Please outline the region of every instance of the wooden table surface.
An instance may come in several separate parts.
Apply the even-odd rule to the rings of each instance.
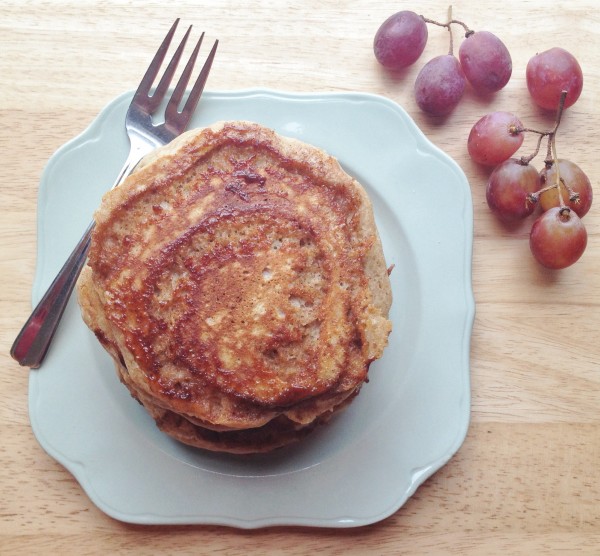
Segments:
[[[212,554],[493,554],[600,554],[600,167],[598,148],[600,141],[600,13],[596,0],[552,3],[543,0],[467,1],[454,5],[454,16],[475,29],[490,30],[503,39],[513,56],[513,76],[507,87],[491,99],[481,99],[468,90],[458,108],[446,119],[430,118],[418,110],[411,89],[418,71],[426,60],[447,50],[447,32],[430,26],[428,44],[420,61],[399,75],[388,74],[374,59],[371,42],[378,27],[393,11],[410,8],[432,19],[445,20],[448,5],[438,0],[396,4],[377,0],[221,1],[80,1],[5,0],[0,7],[0,168],[1,178],[0,261],[0,554],[175,553]],[[174,17],[205,31],[209,40],[219,37],[221,47],[207,88],[227,91],[257,86],[298,92],[367,92],[386,96],[405,108],[430,140],[456,160],[469,178],[474,206],[473,286],[477,307],[471,346],[472,417],[467,439],[452,460],[425,482],[400,510],[378,524],[354,529],[271,528],[247,531],[215,526],[136,526],[114,521],[94,506],[70,474],[42,450],[31,431],[28,412],[28,372],[9,358],[9,347],[31,308],[31,288],[36,262],[36,211],[39,177],[52,152],[83,130],[112,98],[133,87]],[[554,46],[566,47],[581,63],[585,78],[582,97],[563,117],[557,141],[560,155],[575,162],[587,172],[599,199],[584,220],[589,234],[588,250],[576,265],[560,272],[545,271],[532,260],[527,242],[530,221],[509,231],[491,215],[485,200],[486,170],[471,162],[465,145],[469,130],[478,117],[495,110],[515,111],[529,127],[551,128],[553,118],[534,107],[526,89],[525,68],[530,56]]]

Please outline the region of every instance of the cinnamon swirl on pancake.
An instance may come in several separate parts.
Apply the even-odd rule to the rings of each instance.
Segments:
[[[119,377],[133,396],[147,409],[161,429],[184,443],[212,450],[242,453],[268,451],[299,439],[351,402],[366,380],[370,363],[382,355],[392,325],[387,317],[392,298],[387,269],[370,202],[362,186],[342,170],[338,162],[323,151],[253,123],[236,121],[190,131],[148,156],[122,185],[106,194],[95,216],[96,222],[88,262],[78,282],[78,295],[84,320],[114,359]]]

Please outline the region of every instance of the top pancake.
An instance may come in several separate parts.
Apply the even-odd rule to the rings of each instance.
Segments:
[[[122,185],[106,194],[97,213],[87,270],[80,277],[79,292],[85,320],[126,369],[131,388],[166,409],[189,416],[212,428],[246,428],[260,425],[282,413],[299,422],[308,422],[351,395],[365,380],[370,362],[382,355],[391,326],[387,318],[391,297],[388,275],[369,200],[362,186],[342,170],[336,160],[315,147],[281,136],[255,123],[225,122],[189,132],[150,155]]]

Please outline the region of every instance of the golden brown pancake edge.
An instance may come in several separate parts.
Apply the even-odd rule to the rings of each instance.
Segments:
[[[105,195],[98,210],[89,261],[80,278],[78,292],[83,318],[113,357],[122,381],[149,411],[163,430],[181,441],[209,449],[243,452],[262,451],[296,440],[354,397],[367,377],[370,363],[381,356],[392,326],[387,317],[391,302],[391,287],[369,197],[362,186],[342,170],[337,160],[315,147],[280,135],[255,123],[235,121],[191,131],[148,156],[122,185]]]

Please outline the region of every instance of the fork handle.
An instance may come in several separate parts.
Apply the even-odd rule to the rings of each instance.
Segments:
[[[11,348],[10,354],[20,365],[32,368],[38,368],[44,359],[63,314],[79,275],[86,261],[95,222],[92,221],[48,289],[35,308],[19,333]],[[129,154],[117,178],[114,183],[113,188],[119,185],[133,170],[137,164],[151,149],[148,145],[134,139],[131,144]]]
[[[86,261],[91,239],[91,235],[96,223],[92,221],[69,257],[38,304],[33,311],[15,340],[10,351],[12,357],[23,366],[38,368],[41,364],[46,354],[65,309],[78,277]]]

